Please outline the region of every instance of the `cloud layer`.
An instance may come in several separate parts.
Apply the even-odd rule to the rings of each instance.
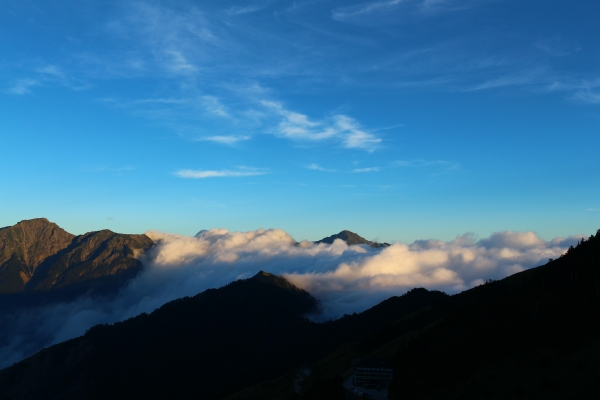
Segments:
[[[338,239],[332,244],[315,244],[306,241],[298,243],[283,230],[275,229],[240,232],[230,232],[224,229],[202,230],[194,237],[151,231],[147,233],[157,244],[143,259],[145,270],[114,297],[101,299],[85,297],[71,303],[50,305],[20,313],[0,316],[1,335],[0,342],[0,367],[5,367],[47,346],[82,334],[93,325],[118,321],[152,310],[173,299],[194,295],[209,288],[218,287],[234,280],[248,278],[262,270],[284,276],[296,285],[309,291],[323,302],[322,313],[313,317],[318,320],[366,309],[390,296],[401,294],[414,287],[424,287],[454,293],[483,283],[484,279],[498,279],[544,263],[550,258],[557,258],[582,237],[558,238],[545,242],[532,232],[499,232],[478,241],[468,233],[451,241],[419,240],[409,245],[397,243],[383,249],[375,249],[365,246],[350,246]]]

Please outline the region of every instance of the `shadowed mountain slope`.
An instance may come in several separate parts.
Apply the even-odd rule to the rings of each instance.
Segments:
[[[140,254],[152,247],[154,243],[145,235],[133,235],[119,234],[105,230],[74,236],[44,218],[20,222],[12,227],[0,229],[0,301],[0,308],[4,308],[49,301],[70,299],[91,290],[97,293],[104,293],[118,290],[126,282],[142,270],[142,264],[137,258]]]
[[[307,362],[315,361],[349,341],[356,340],[384,327],[404,314],[434,303],[445,297],[442,293],[425,291],[391,299],[361,314],[349,315],[340,320],[317,324],[303,317],[306,313],[318,311],[318,302],[307,292],[297,288],[283,278],[262,271],[252,278],[231,283],[219,289],[210,289],[193,297],[180,299],[166,304],[149,315],[144,314],[120,323],[93,327],[84,336],[49,348],[0,372],[0,399],[13,399],[25,397],[77,399],[82,398],[192,398],[215,399],[267,379],[272,379]]]
[[[551,260],[545,265],[516,274],[499,281],[493,281],[442,300],[396,319],[391,323],[362,334],[359,339],[339,348],[314,364],[314,374],[303,382],[306,398],[331,398],[332,386],[351,376],[353,366],[370,355],[382,357],[394,365],[394,379],[389,391],[389,399],[559,399],[600,398],[600,307],[600,231],[556,260]],[[304,398],[293,391],[293,374],[282,375],[276,380],[265,382],[230,395],[227,399],[260,399],[283,400]],[[395,299],[390,299],[376,307],[383,307]],[[419,294],[420,289],[415,289],[409,293]]]
[[[231,283],[219,289],[209,289],[195,296],[169,302],[149,315],[144,314],[121,323],[95,326],[82,337],[51,347],[26,360],[0,372],[0,398],[20,398],[21,396],[76,399],[89,398],[212,398],[268,377],[275,377],[283,370],[293,367],[308,347],[306,335],[315,325],[301,316],[317,309],[317,302],[310,294],[292,286],[282,288],[278,278],[261,272],[256,277]],[[34,378],[42,373],[43,379]]]
[[[597,235],[569,250],[565,255],[542,266],[460,293],[432,310],[428,318],[436,323],[395,355],[395,377],[390,392],[390,399],[487,399],[524,398],[531,399],[600,398],[600,313],[600,230]]]
[[[368,245],[373,248],[378,248],[387,247],[390,245],[387,243],[378,243],[367,240],[355,233],[347,230],[344,230],[339,233],[322,239],[313,243],[317,244],[321,243],[332,244],[335,239],[340,239],[344,241],[349,245],[357,245],[364,244]]]

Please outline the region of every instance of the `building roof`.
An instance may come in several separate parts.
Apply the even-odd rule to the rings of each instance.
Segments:
[[[393,368],[386,360],[380,357],[374,356],[370,356],[365,358],[358,363],[355,368],[372,368],[389,369]]]

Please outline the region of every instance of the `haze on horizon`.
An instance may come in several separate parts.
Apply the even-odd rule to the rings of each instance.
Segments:
[[[108,228],[118,232],[141,233],[151,229],[193,236],[199,227],[246,231],[261,227],[283,229],[297,239],[315,240],[347,228],[371,240],[409,243],[423,238],[450,241],[468,231],[482,238],[501,231],[535,232],[543,239],[594,232],[600,225],[599,157],[600,49],[596,20],[600,10],[598,1],[512,1],[432,0],[324,2],[270,1],[216,3],[186,0],[121,2],[97,0],[56,4],[40,1],[7,0],[0,11],[0,130],[3,156],[0,160],[0,227],[26,219],[46,216],[74,234]]]

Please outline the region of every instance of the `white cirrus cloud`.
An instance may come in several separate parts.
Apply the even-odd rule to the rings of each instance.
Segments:
[[[411,160],[395,160],[392,164],[399,167],[416,168],[435,168],[440,169],[447,172],[451,171],[455,171],[460,169],[460,164],[456,162],[451,161],[439,160],[434,160],[415,159]]]
[[[242,136],[230,135],[217,135],[213,136],[198,138],[194,140],[201,141],[209,141],[227,145],[233,145],[239,142],[244,141],[250,140],[251,138],[250,136],[240,135]]]
[[[64,71],[59,67],[54,65],[46,65],[45,67],[37,69],[38,73],[54,77],[55,78],[63,81],[67,81],[67,78]]]
[[[575,93],[573,97],[577,100],[587,103],[594,104],[599,104],[600,102],[600,94],[599,92],[595,92],[591,90],[580,90]]]
[[[320,165],[313,163],[305,167],[308,169],[317,171],[328,172],[336,172],[336,170],[332,169],[325,168],[320,166]]]
[[[208,95],[202,97],[203,104],[207,111],[215,115],[222,117],[229,117],[229,113],[227,112],[226,108],[217,97]]]
[[[279,117],[280,121],[274,131],[275,135],[294,140],[311,141],[335,140],[340,141],[343,147],[351,149],[355,148],[372,151],[378,147],[382,140],[374,134],[364,130],[356,120],[349,116],[340,114],[335,115],[328,119],[320,121],[311,120],[307,115],[288,110],[280,103],[266,100],[263,100],[259,103],[272,113]]]
[[[332,17],[333,19],[342,21],[347,19],[361,17],[376,12],[380,12],[388,10],[402,3],[402,0],[390,0],[386,1],[380,1],[364,3],[352,6],[336,8],[332,12]]]
[[[181,178],[194,179],[201,179],[217,177],[243,177],[263,175],[267,173],[266,169],[241,168],[237,170],[196,170],[186,169],[180,170],[174,173],[177,176]]]
[[[261,5],[253,4],[255,5],[241,6],[233,6],[226,10],[225,13],[229,15],[241,15],[251,13],[253,13],[261,10],[264,9],[265,5]]]
[[[444,12],[467,9],[479,4],[477,1],[469,0],[454,1],[450,0],[380,0],[339,7],[332,10],[332,19],[339,21],[356,21],[376,17],[388,17],[390,13],[394,12],[402,7],[401,11],[403,15],[413,17],[419,14],[425,16],[434,15]]]
[[[554,36],[552,37],[546,38],[539,40],[535,43],[535,47],[554,57],[563,57],[573,53],[581,50],[581,46],[575,42],[567,40],[559,36]]]
[[[19,79],[12,87],[6,90],[6,93],[18,95],[22,95],[31,93],[31,87],[37,86],[41,84],[38,80],[32,79]]]
[[[379,170],[379,167],[369,167],[365,168],[359,168],[353,169],[353,171],[351,172],[357,173],[376,172],[380,171]]]

